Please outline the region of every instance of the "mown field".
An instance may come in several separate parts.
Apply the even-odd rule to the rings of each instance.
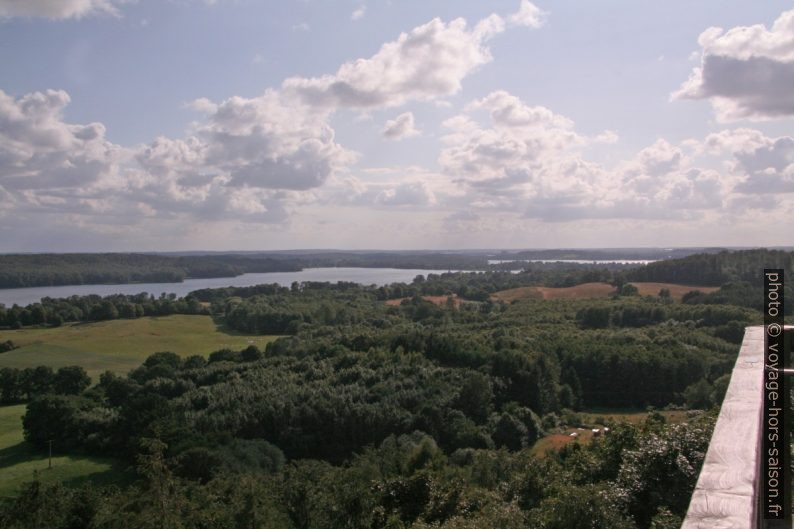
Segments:
[[[24,482],[32,481],[37,476],[40,481],[45,484],[60,482],[70,484],[77,484],[88,479],[95,483],[113,483],[124,482],[130,475],[123,464],[110,458],[64,455],[58,453],[57,440],[54,444],[54,452],[50,469],[47,451],[39,451],[24,441],[21,418],[25,412],[25,404],[0,407],[0,497],[13,496]]]
[[[83,324],[70,324],[55,328],[29,328],[17,330],[0,330],[0,343],[10,339],[20,348],[0,354],[0,367],[14,367],[21,368],[47,365],[56,368],[68,365],[79,365],[84,367],[95,383],[99,375],[106,370],[123,373],[139,366],[146,357],[155,352],[168,351],[185,356],[196,354],[207,355],[214,351],[225,348],[240,350],[252,344],[262,349],[276,336],[249,335],[223,330],[208,316],[186,315],[159,316],[129,320],[125,319]]]
[[[541,299],[545,300],[556,299],[584,299],[605,298],[615,293],[615,287],[607,283],[585,283],[571,287],[556,288],[552,287],[534,287],[536,286],[514,288],[497,292],[492,295],[493,299],[509,303],[521,299]],[[673,298],[679,300],[688,292],[697,290],[704,293],[708,293],[718,290],[718,287],[696,286],[666,283],[646,282],[632,282],[631,284],[637,287],[639,295],[657,296],[662,288],[669,289]]]

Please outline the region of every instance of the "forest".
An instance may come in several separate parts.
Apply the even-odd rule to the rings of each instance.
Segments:
[[[298,271],[302,267],[291,259],[258,258],[238,255],[169,256],[149,254],[108,253],[104,254],[12,254],[0,255],[0,288],[97,284],[155,283],[180,282],[187,278],[231,277],[250,272]]]
[[[626,273],[626,279],[630,281],[645,281],[679,283],[683,284],[717,286],[736,281],[748,282],[760,288],[763,284],[763,268],[775,268],[784,269],[788,275],[794,273],[794,252],[779,250],[755,249],[757,250],[725,251],[714,254],[701,253],[678,259],[657,261],[642,267],[638,267]]]
[[[44,486],[34,481],[0,504],[0,526],[105,527],[440,528],[504,527],[661,529],[678,527],[686,510],[745,327],[760,322],[760,312],[739,301],[732,282],[710,295],[694,293],[681,303],[668,295],[640,296],[627,287],[604,299],[522,299],[509,304],[490,298],[492,292],[529,284],[566,285],[589,281],[625,281],[621,271],[590,267],[537,267],[515,274],[507,272],[432,274],[409,283],[381,287],[344,283],[302,283],[196,291],[184,299],[119,297],[92,299],[43,300],[44,319],[73,310],[92,319],[98,305],[117,317],[140,317],[162,309],[207,312],[228,328],[253,333],[285,335],[262,350],[253,347],[183,357],[167,352],[156,353],[128,374],[106,372],[90,386],[83,377],[65,390],[54,382],[61,371],[1,369],[0,394],[5,402],[28,402],[23,431],[28,442],[43,449],[51,439],[57,453],[113,456],[127,461],[134,478],[116,485]],[[641,424],[610,422],[611,434],[537,455],[531,449],[541,439],[566,427],[588,426],[579,413],[596,409],[651,410]],[[691,410],[686,421],[672,424],[654,410]]]

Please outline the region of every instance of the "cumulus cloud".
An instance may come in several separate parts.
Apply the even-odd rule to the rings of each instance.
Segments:
[[[592,141],[605,141],[598,136],[592,140],[576,132],[573,121],[544,107],[528,105],[508,92],[498,91],[468,105],[467,112],[449,119],[445,124],[449,132],[444,138],[446,145],[439,158],[442,169],[465,189],[465,197],[458,198],[458,206],[481,216],[510,213],[547,222],[559,222],[586,219],[643,219],[674,220],[699,218],[707,213],[720,211],[732,190],[730,181],[714,170],[698,167],[681,147],[661,139],[609,169],[583,158],[582,149]],[[489,125],[484,125],[477,118],[477,112],[488,111]]]
[[[141,217],[164,216],[190,216],[205,219],[232,218],[262,222],[280,222],[288,216],[287,204],[296,202],[301,192],[321,185],[339,164],[349,163],[353,155],[334,142],[333,135],[324,118],[308,112],[299,114],[271,93],[252,99],[232,98],[219,104],[200,102],[196,106],[208,112],[207,120],[195,129],[195,134],[184,139],[157,138],[149,144],[138,148],[124,148],[107,141],[102,123],[74,124],[63,121],[62,112],[71,99],[65,91],[48,90],[14,98],[0,91],[0,185],[5,206],[12,204],[20,211],[44,211],[86,215],[112,215],[132,221]]]
[[[761,195],[794,193],[794,138],[787,136],[774,138],[768,137],[759,131],[751,129],[734,129],[712,134],[705,139],[704,143],[712,154],[728,153],[733,159],[726,165],[734,178],[734,191],[747,195]]]
[[[48,90],[44,92],[36,92],[15,98],[0,90],[0,183],[7,189],[30,189],[86,187],[116,172],[119,164],[125,156],[125,150],[105,140],[105,127],[98,122],[84,125],[70,124],[63,121],[62,110],[70,101],[68,94],[60,90]]]
[[[23,17],[40,17],[52,19],[60,19],[79,18],[90,15],[101,14],[117,15],[118,11],[112,0],[0,0],[0,18]]]
[[[415,119],[413,113],[409,112],[398,115],[394,120],[388,120],[383,128],[382,133],[385,138],[393,140],[399,140],[418,135],[422,132],[415,127]]]
[[[544,159],[554,156],[569,148],[583,143],[584,139],[574,131],[572,121],[541,106],[530,107],[516,97],[504,91],[497,91],[467,106],[470,111],[482,109],[489,111],[493,127],[484,127],[467,115],[458,115],[444,122],[444,126],[450,131],[444,138],[447,147],[441,152],[440,161],[445,171],[466,181],[504,188],[530,181]]]
[[[327,122],[328,114],[315,112],[275,90],[268,90],[261,96],[254,98],[233,97],[219,104],[216,108],[203,104],[210,112],[205,123],[198,128],[196,135],[206,149],[204,163],[228,175],[232,186],[246,185],[259,188],[305,190],[321,185],[334,170],[353,161],[355,156],[335,142],[334,131]]]
[[[690,77],[672,97],[683,99],[709,99],[720,121],[732,121],[740,119],[760,120],[794,116],[794,93],[791,89],[794,84],[794,10],[782,13],[769,30],[762,24],[736,27],[725,31],[721,28],[712,27],[701,33],[698,42],[702,50],[700,67],[694,69]]]
[[[327,108],[366,108],[398,106],[410,100],[430,100],[458,93],[462,87],[462,80],[478,68],[493,60],[487,43],[493,36],[505,30],[505,21],[498,15],[494,14],[477,23],[471,30],[462,17],[446,23],[437,18],[400,35],[396,40],[384,44],[376,54],[367,59],[361,59],[343,64],[335,74],[311,78],[293,77],[284,81],[282,88],[285,93],[294,94],[309,106]],[[514,24],[536,27],[531,21],[529,2],[523,2]]]

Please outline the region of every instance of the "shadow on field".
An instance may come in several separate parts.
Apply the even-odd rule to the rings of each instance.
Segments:
[[[30,445],[24,441],[15,445],[9,446],[0,450],[0,473],[4,468],[28,461],[33,458],[38,457],[45,457],[47,454],[38,454],[36,450]]]
[[[36,478],[44,484],[49,484],[59,482],[66,486],[78,486],[84,484],[125,486],[133,482],[135,478],[134,470],[121,461],[108,458],[101,458],[78,454],[53,453],[53,467],[48,469],[48,452],[37,449],[24,441],[0,450],[0,474],[4,479],[0,479],[0,497],[13,497],[24,482],[33,482]],[[106,469],[95,471],[90,470],[86,467],[97,463],[109,465]],[[11,472],[15,476],[8,476]]]

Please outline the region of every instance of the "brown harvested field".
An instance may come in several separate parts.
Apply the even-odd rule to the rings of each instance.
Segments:
[[[644,411],[638,412],[606,411],[602,413],[592,412],[580,412],[579,415],[584,423],[589,425],[585,428],[567,427],[560,432],[547,435],[537,441],[531,450],[534,456],[543,457],[548,451],[555,451],[572,442],[589,443],[593,438],[592,428],[603,428],[603,422],[610,423],[617,423],[624,422],[636,425],[644,421],[648,416],[648,412]],[[687,421],[689,412],[685,410],[662,410],[658,412],[670,423],[679,423]],[[575,432],[579,435],[571,438],[570,434]]]
[[[542,299],[546,300],[557,299],[583,299],[606,298],[615,292],[615,288],[607,283],[593,282],[564,288],[544,287],[521,287],[497,292],[491,295],[493,299],[509,303],[519,299]],[[633,282],[632,284],[637,287],[639,295],[657,296],[662,288],[669,289],[674,299],[680,300],[685,293],[696,290],[705,293],[715,292],[719,287],[696,286],[653,282]]]
[[[672,297],[677,300],[681,299],[683,295],[691,291],[699,291],[703,293],[710,293],[719,290],[719,287],[697,286],[665,283],[647,282],[633,282],[632,284],[637,287],[639,294],[644,295],[657,296],[662,288],[666,288],[670,290]]]
[[[450,296],[447,295],[443,296],[422,296],[422,299],[433,303],[438,306],[446,306],[447,301]],[[411,299],[409,298],[398,298],[385,301],[386,304],[392,306],[399,306],[404,300]],[[456,309],[459,305],[465,301],[456,295],[452,295]]]
[[[532,447],[531,452],[534,456],[542,458],[549,452],[559,450],[566,445],[573,442],[584,443],[589,443],[593,437],[592,431],[588,429],[566,428],[563,433],[556,433],[548,435],[538,440]],[[570,434],[574,432],[578,433],[578,437],[571,437]]]
[[[567,433],[557,433],[548,435],[538,440],[533,446],[531,450],[532,454],[538,457],[544,457],[547,452],[560,450],[564,446],[579,439],[580,438],[573,438],[568,435],[571,431],[577,431],[574,429],[566,430]],[[589,431],[580,431],[580,437],[583,437],[585,432],[590,433]]]
[[[546,300],[557,299],[580,299],[603,298],[607,297],[615,291],[614,287],[606,283],[598,282],[586,283],[570,287],[559,288],[549,287],[521,287],[497,292],[492,295],[493,299],[509,302],[519,299],[542,299]]]

